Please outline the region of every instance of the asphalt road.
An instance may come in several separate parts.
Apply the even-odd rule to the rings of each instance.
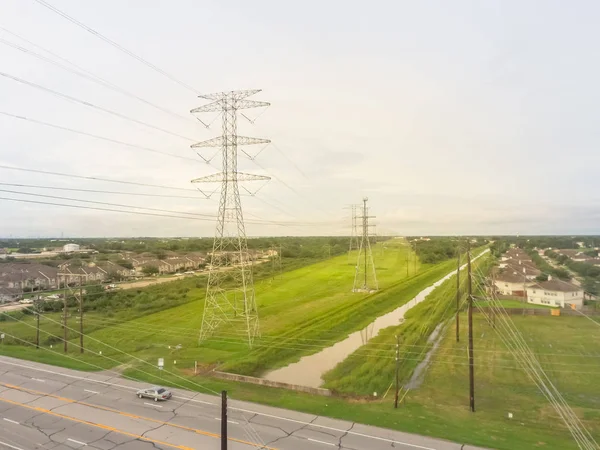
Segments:
[[[159,403],[135,397],[135,391],[148,385],[100,373],[87,373],[0,356],[0,447],[15,450],[92,448],[104,450],[183,449],[220,449],[220,400],[217,396],[173,389],[173,399]],[[261,449],[306,450],[340,449],[373,450],[395,449],[404,450],[474,450],[478,448],[450,442],[250,403],[229,400],[229,450]]]

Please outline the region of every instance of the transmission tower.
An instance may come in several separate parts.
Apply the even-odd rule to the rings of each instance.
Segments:
[[[351,209],[351,231],[348,256],[350,263],[351,254],[353,250],[359,250],[359,244],[357,222],[357,209],[360,205],[353,204],[346,208]]]
[[[363,199],[362,215],[356,218],[362,220],[362,236],[359,249],[353,288],[353,292],[370,292],[378,290],[378,285],[370,241],[369,228],[369,219],[376,216],[369,216],[367,204],[368,198]]]
[[[222,136],[191,145],[195,149],[213,147],[221,148],[222,156],[222,172],[192,180],[193,183],[221,183],[220,199],[213,248],[211,253],[206,295],[199,340],[206,340],[220,325],[227,324],[243,328],[247,334],[249,347],[260,334],[252,271],[252,260],[248,250],[238,183],[242,181],[269,181],[269,177],[238,172],[238,146],[271,143],[268,139],[237,136],[237,114],[240,109],[270,106],[267,102],[254,101],[246,99],[261,90],[223,92],[199,96],[214,102],[191,110],[191,114],[207,112],[220,112],[222,117]]]

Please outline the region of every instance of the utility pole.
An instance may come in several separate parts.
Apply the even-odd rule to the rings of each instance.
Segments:
[[[68,282],[69,278],[74,277],[78,279],[79,287],[79,298],[80,320],[80,353],[83,353],[83,284],[83,280],[87,281],[88,274],[73,273],[69,271],[64,273],[58,273],[57,278],[59,286],[58,287],[60,290],[60,276],[64,277],[63,319],[64,337],[63,336],[64,344],[64,352],[67,353],[67,344],[68,334],[67,317],[68,313],[67,302],[68,297],[67,292],[77,296],[72,290]]]
[[[357,223],[357,209],[359,205],[353,204],[344,209],[351,209],[351,231],[349,247],[348,256],[349,264],[351,261],[351,252],[354,250],[359,250],[358,232]]]
[[[414,266],[414,273],[416,276],[417,270],[417,246],[418,242],[419,241],[415,240],[415,249]]]
[[[474,365],[473,342],[473,306],[472,283],[472,274],[470,248],[470,242],[468,239],[467,244],[467,253],[468,275],[468,288],[467,292],[468,298],[468,337],[469,359],[469,375],[470,397],[470,410],[475,413],[474,380]]]
[[[368,198],[363,199],[362,217],[357,217],[362,220],[362,238],[360,244],[354,282],[353,288],[353,292],[369,292],[373,290],[378,290],[378,285],[370,242],[369,231],[369,219],[376,216],[369,216],[367,204]]]
[[[227,426],[228,422],[227,415],[227,391],[223,390],[221,394],[221,450],[227,450],[227,446],[228,438],[227,434],[228,430]]]
[[[40,316],[39,295],[38,298],[35,303],[36,323],[36,349],[39,349],[40,339]]]
[[[460,320],[459,316],[460,310],[460,240],[457,249],[457,261],[456,282],[457,280],[456,287],[456,342],[459,342],[459,336]]]
[[[247,240],[239,189],[239,182],[248,181],[269,181],[269,177],[238,172],[238,146],[245,146],[253,144],[267,144],[272,142],[268,139],[239,136],[237,132],[237,119],[239,110],[258,107],[268,107],[270,103],[251,100],[247,98],[261,91],[259,90],[245,90],[214,93],[199,96],[213,102],[191,110],[192,114],[211,112],[220,112],[222,117],[222,135],[190,146],[194,149],[211,148],[220,148],[222,157],[222,169],[220,173],[193,179],[192,183],[221,183],[220,199],[207,284],[206,297],[202,318],[199,341],[204,341],[210,336],[223,324],[233,325],[246,332],[249,347],[260,334],[259,319],[253,281],[252,261],[248,249]],[[240,312],[232,300],[236,294],[240,296],[242,305]],[[230,270],[223,270],[226,266]]]
[[[394,408],[396,409],[398,408],[399,394],[399,353],[400,339],[399,335],[396,335],[396,353],[395,380],[395,395]]]
[[[83,289],[81,284],[80,282],[79,298],[80,320],[80,353],[84,353],[83,324]]]
[[[63,335],[64,347],[64,353],[67,353],[68,349],[68,343],[67,345],[68,340],[67,315],[68,311],[67,306],[67,292],[68,282],[66,278],[65,281],[65,289],[63,295],[63,331],[64,337]]]

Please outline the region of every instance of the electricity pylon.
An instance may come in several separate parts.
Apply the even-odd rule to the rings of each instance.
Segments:
[[[368,198],[364,197],[363,202],[362,215],[356,218],[362,220],[362,236],[359,249],[353,288],[353,292],[369,292],[378,290],[378,285],[370,242],[369,229],[369,218],[373,218],[376,216],[369,216],[367,204]]]
[[[349,247],[348,255],[349,263],[350,263],[351,254],[353,250],[359,250],[359,244],[357,222],[357,209],[360,205],[353,204],[346,208],[351,209],[351,231]]]
[[[249,347],[260,334],[258,313],[256,303],[252,271],[252,261],[248,249],[238,182],[247,181],[269,180],[269,177],[238,172],[238,146],[271,143],[268,139],[237,136],[237,112],[241,109],[269,106],[267,102],[247,100],[249,96],[256,94],[261,90],[223,92],[198,96],[214,102],[191,110],[192,114],[206,112],[220,112],[222,116],[222,135],[199,143],[193,144],[192,148],[220,147],[222,152],[222,172],[192,180],[193,183],[221,182],[220,200],[214,241],[210,261],[206,295],[199,340],[201,342],[214,333],[217,328],[224,324],[238,325],[244,328],[247,335]]]

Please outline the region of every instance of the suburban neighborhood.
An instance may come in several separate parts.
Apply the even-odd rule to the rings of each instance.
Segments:
[[[0,253],[0,303],[7,303],[21,300],[26,293],[50,291],[74,285],[96,283],[110,283],[175,274],[200,272],[206,269],[212,253],[163,251],[159,253],[123,251],[109,254],[101,254],[95,250],[72,242],[57,248],[44,248],[39,251],[28,253],[22,253],[3,248]],[[252,261],[263,261],[279,254],[276,250],[249,250]],[[235,265],[239,256],[229,254],[226,265]]]
[[[503,297],[519,298],[528,303],[562,308],[583,309],[585,295],[583,288],[575,283],[557,279],[550,275],[544,274],[536,265],[531,257],[526,251],[516,247],[508,249],[502,257],[498,269],[494,275],[494,287],[499,295]],[[591,263],[600,264],[600,258],[589,257],[578,250],[556,250],[556,252],[572,258],[580,258]],[[544,255],[544,250],[537,250],[540,256]],[[582,255],[586,256],[585,260]]]

